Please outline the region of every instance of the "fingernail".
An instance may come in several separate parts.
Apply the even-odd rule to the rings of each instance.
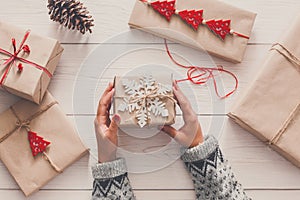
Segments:
[[[120,124],[121,120],[120,116],[118,115],[114,115],[113,118],[114,122],[118,124]]]
[[[176,91],[178,88],[178,86],[177,81],[174,81],[173,87],[174,87]]]

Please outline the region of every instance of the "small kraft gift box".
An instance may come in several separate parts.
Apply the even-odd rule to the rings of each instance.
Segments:
[[[291,162],[300,168],[300,151],[299,147],[300,141],[300,57],[300,42],[299,38],[300,26],[300,15],[295,22],[287,32],[281,42],[275,43],[272,47],[262,67],[262,70],[252,85],[241,99],[237,102],[232,110],[228,115],[231,118],[244,128],[256,136]]]
[[[172,75],[168,78],[164,77],[154,77],[150,75],[143,76],[137,76],[115,77],[114,82],[115,91],[114,98],[114,113],[118,114],[121,118],[121,122],[120,127],[129,128],[134,128],[153,127],[161,125],[170,125],[175,123],[175,118],[176,114],[175,109],[176,101],[173,94],[172,89]]]
[[[0,89],[1,89],[18,96],[34,102],[38,104],[41,102],[50,82],[52,76],[60,59],[63,49],[58,41],[50,38],[40,36],[32,32],[21,29],[6,23],[0,22]]]
[[[255,13],[238,8],[218,0],[145,0],[137,0],[133,10],[128,24],[133,28],[137,28],[153,34],[194,48],[204,50],[211,54],[233,62],[241,62],[244,56],[248,41],[250,37],[256,16]]]
[[[61,110],[56,100],[51,96],[49,92],[46,92],[43,100],[40,105],[34,103],[26,100],[22,100],[12,106],[0,115],[0,158],[25,195],[28,196],[38,190],[52,179],[64,171],[69,166],[86,154],[88,150],[81,141],[76,131],[65,115]]]

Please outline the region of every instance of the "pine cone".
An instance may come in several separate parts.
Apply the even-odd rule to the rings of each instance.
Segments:
[[[87,10],[80,1],[72,0],[48,0],[48,6],[47,6],[49,10],[50,19],[64,25],[64,26],[69,28],[70,29],[75,29],[79,30],[82,34],[85,34],[88,30],[91,34],[92,32],[91,28],[95,25],[93,24],[94,20]]]

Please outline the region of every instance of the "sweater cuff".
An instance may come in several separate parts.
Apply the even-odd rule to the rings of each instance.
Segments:
[[[213,136],[209,136],[206,136],[204,142],[200,144],[199,145],[189,149],[183,148],[181,150],[181,159],[185,162],[192,162],[205,159],[206,158],[218,147],[218,143],[217,139]]]
[[[125,160],[124,158],[120,158],[111,162],[103,163],[96,164],[96,165],[92,167],[92,172],[94,180],[95,179],[104,179],[113,178],[121,175],[126,173],[127,171]]]

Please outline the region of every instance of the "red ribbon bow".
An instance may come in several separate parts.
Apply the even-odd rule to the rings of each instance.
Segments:
[[[6,69],[0,81],[0,86],[3,85],[4,82],[11,68],[17,65],[14,63],[18,60],[21,62],[31,65],[40,70],[43,70],[51,79],[52,75],[46,68],[39,65],[35,63],[21,57],[19,57],[20,52],[23,52],[28,54],[30,53],[30,49],[28,45],[24,45],[24,44],[29,36],[30,32],[31,31],[26,31],[25,35],[18,49],[17,49],[16,45],[16,41],[15,38],[12,38],[12,44],[14,51],[15,52],[11,53],[1,48],[0,49],[0,53],[1,53],[6,55],[10,57],[7,59],[2,59],[5,61],[2,65],[6,66]],[[23,71],[23,67],[22,63],[19,63],[17,66],[18,67],[18,71],[21,72]]]

